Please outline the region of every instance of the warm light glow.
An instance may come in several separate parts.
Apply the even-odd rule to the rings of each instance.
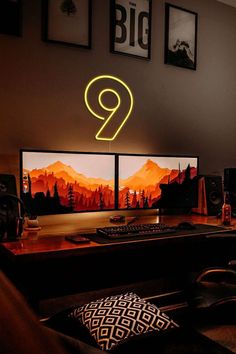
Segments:
[[[96,77],[90,81],[85,90],[84,97],[86,106],[92,115],[101,120],[105,121],[95,136],[96,140],[111,141],[115,139],[122,128],[127,121],[132,111],[134,102],[132,93],[126,83],[120,79],[116,77],[108,75],[103,75]],[[99,93],[98,98],[98,103],[102,109],[107,112],[112,112],[107,116],[103,116],[94,111],[89,102],[88,95],[90,89],[92,85],[100,80],[105,80],[103,79],[107,79],[118,82],[120,84],[125,88],[128,93],[130,102],[129,104],[129,108],[122,121],[118,126],[112,136],[104,137],[101,136],[105,128],[108,124],[112,122],[112,118],[116,119],[115,118],[115,114],[120,108],[122,103],[121,98],[119,92],[118,92],[111,88],[106,88]],[[104,104],[103,99],[104,94],[108,93],[108,92],[113,94],[116,98],[117,102],[114,107],[109,107]]]

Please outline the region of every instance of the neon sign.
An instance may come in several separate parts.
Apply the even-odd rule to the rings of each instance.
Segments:
[[[134,102],[132,92],[125,82],[114,76],[106,75],[102,75],[96,77],[89,82],[85,90],[84,97],[85,103],[87,108],[93,116],[105,122],[98,131],[95,136],[96,140],[111,141],[115,139],[129,118],[132,111]],[[112,105],[106,102],[106,98],[110,98],[114,101]],[[101,88],[105,86],[105,89]],[[122,94],[122,100],[120,99]]]

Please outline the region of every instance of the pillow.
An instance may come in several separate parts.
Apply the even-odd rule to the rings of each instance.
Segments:
[[[86,343],[95,347],[99,348],[99,346],[93,337],[90,333],[86,326],[85,326],[75,317],[70,315],[73,311],[73,310],[84,306],[84,304],[77,304],[69,308],[63,310],[53,315],[48,319],[43,322],[45,326],[49,327],[57,331],[70,336],[78,339]],[[140,298],[136,294],[128,293],[123,296],[128,295],[133,298]],[[104,301],[112,297],[107,297],[96,301]]]
[[[68,316],[73,319],[77,319],[81,323],[87,328],[90,334],[102,350],[109,350],[113,349],[119,344],[134,336],[138,336],[152,332],[157,332],[164,331],[171,328],[180,327],[156,306],[142,299],[137,295],[133,293],[127,293],[96,300],[74,309],[72,311]]]

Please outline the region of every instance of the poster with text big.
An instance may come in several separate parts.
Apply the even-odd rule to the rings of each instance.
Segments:
[[[151,0],[135,0],[131,1],[127,0],[111,0],[111,12],[110,16],[111,22],[111,44],[110,42],[111,52],[116,53],[133,56],[145,59],[150,59],[151,55],[151,14],[152,4]]]

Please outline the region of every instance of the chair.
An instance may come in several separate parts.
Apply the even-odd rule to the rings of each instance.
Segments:
[[[189,296],[190,301],[190,305],[196,309],[211,309],[213,310],[225,305],[236,304],[236,271],[232,269],[228,268],[215,268],[207,268],[200,272],[196,278],[195,283],[191,291],[191,296]]]
[[[190,309],[191,322],[194,322],[194,326],[204,335],[235,352],[236,352],[236,281],[236,271],[232,268],[235,264],[235,260],[230,260],[228,268],[215,267],[213,268],[203,269],[197,276],[194,282],[188,290],[187,292],[187,296]],[[232,235],[227,236],[232,238]]]
[[[102,351],[79,340],[58,332],[53,329],[45,327],[41,324],[26,303],[21,295],[5,276],[1,271],[0,274],[0,333],[1,353],[8,354],[14,353],[21,354],[43,354],[47,353],[54,354],[101,354],[106,352]],[[156,332],[154,336],[146,336],[140,340],[138,337],[133,340],[129,341],[118,347],[114,354],[144,354],[148,353],[153,354],[168,354],[172,353],[179,354],[204,354],[208,353],[215,354],[232,354],[232,352],[197,332],[190,329],[182,327],[164,334],[163,336]]]

